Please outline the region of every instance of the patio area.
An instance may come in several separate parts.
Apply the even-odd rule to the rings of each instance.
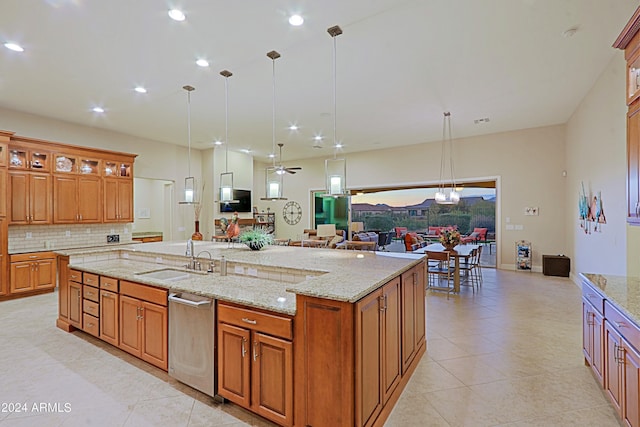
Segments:
[[[481,267],[487,267],[496,268],[496,243],[494,242],[481,244],[483,247],[480,260]],[[393,240],[391,244],[386,246],[386,251],[393,252],[405,252],[405,243],[401,240]],[[492,245],[490,252],[490,245]]]

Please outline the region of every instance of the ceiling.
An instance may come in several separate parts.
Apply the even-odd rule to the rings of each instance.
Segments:
[[[187,145],[187,97],[183,85],[195,86],[191,96],[191,147],[204,150],[225,137],[225,80],[218,72],[230,69],[228,107],[229,150],[251,149],[255,157],[263,161],[272,150],[273,63],[265,54],[274,49],[283,56],[275,62],[276,87],[276,140],[284,143],[283,160],[332,155],[335,106],[337,139],[343,143],[345,153],[438,141],[442,139],[442,113],[451,110],[453,137],[456,138],[565,123],[616,52],[611,46],[638,3],[627,0],[249,0],[230,1],[206,0],[3,0],[0,16],[0,40],[20,43],[26,50],[20,54],[0,46],[0,107],[26,112],[164,142]],[[336,102],[334,106],[333,40],[326,29],[338,24],[344,33],[336,38]],[[172,7],[182,7],[187,17],[182,23],[171,20],[166,12]],[[288,24],[291,13],[300,13],[306,20],[299,28]],[[315,135],[323,135],[322,148],[313,148]],[[210,68],[197,67],[197,58],[208,59]],[[102,115],[90,111],[96,104],[106,109]],[[141,95],[132,89],[141,84],[149,91]],[[572,37],[562,36],[569,28],[578,28]],[[488,123],[475,124],[473,120],[489,118]],[[296,132],[287,129],[291,123],[300,126]]]

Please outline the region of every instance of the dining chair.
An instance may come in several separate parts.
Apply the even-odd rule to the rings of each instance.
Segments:
[[[482,279],[481,257],[481,256],[483,245],[479,245],[477,252],[476,262],[474,266],[473,273],[475,275],[477,282],[476,282],[478,287],[482,285],[483,280]]]
[[[449,294],[454,291],[453,282],[454,268],[451,267],[450,262],[450,254],[446,251],[426,251],[426,253],[428,264],[427,272],[428,284],[427,289],[446,291],[448,300]],[[442,281],[446,281],[446,286],[442,286]]]
[[[478,249],[473,249],[468,257],[464,258],[459,264],[459,270],[461,278],[460,285],[471,286],[474,293],[475,289],[478,285],[478,281],[475,268],[478,263]]]

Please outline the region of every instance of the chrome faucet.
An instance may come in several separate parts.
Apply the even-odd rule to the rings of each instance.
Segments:
[[[194,251],[194,244],[192,239],[187,240],[187,246],[185,254],[185,256],[190,257],[189,263],[186,266],[187,270],[188,269],[196,270],[196,263]]]
[[[209,258],[209,266],[207,270],[208,273],[212,273],[214,269],[214,262],[212,258],[212,256],[210,252],[206,250],[202,250],[197,254],[196,258],[199,258],[202,253],[204,253],[208,254]],[[197,269],[201,271],[201,266],[200,262],[197,262]]]

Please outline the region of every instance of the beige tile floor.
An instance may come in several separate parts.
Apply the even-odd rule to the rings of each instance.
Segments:
[[[547,277],[539,274],[484,269],[484,286],[474,294],[468,288],[447,300],[444,294],[434,292],[427,295],[427,327],[428,349],[386,424],[395,427],[420,426],[595,426],[620,426],[613,410],[583,361],[581,350],[581,309],[579,288],[568,279]],[[0,427],[17,426],[268,426],[272,425],[231,404],[221,404],[171,379],[164,373],[81,332],[67,333],[55,328],[57,297],[56,293],[0,303],[0,404],[27,403],[27,413],[0,412]],[[34,412],[33,403],[58,404],[62,411],[68,403],[70,412]]]

